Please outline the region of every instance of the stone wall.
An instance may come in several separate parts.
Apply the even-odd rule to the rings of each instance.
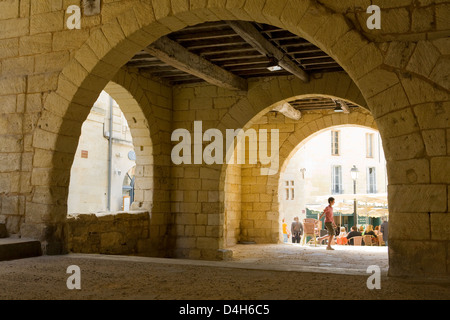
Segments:
[[[122,68],[105,88],[119,104],[128,122],[133,140],[134,149],[136,153],[135,188],[135,201],[132,205],[132,210],[149,210],[152,216],[150,228],[150,234],[152,246],[152,254],[158,256],[166,256],[170,245],[167,240],[172,224],[170,193],[171,188],[170,181],[171,162],[170,157],[171,144],[170,139],[172,124],[172,87],[165,83],[141,75],[134,70]]]
[[[114,78],[131,93],[142,108],[152,141],[153,177],[142,175],[144,184],[154,187],[152,199],[147,189],[139,191],[142,207],[149,205],[152,210],[151,232],[152,242],[160,256],[167,252],[179,257],[216,258],[216,251],[224,247],[224,202],[225,168],[218,166],[195,166],[173,167],[170,159],[172,130],[181,127],[188,128],[193,119],[204,120],[205,128],[232,129],[252,126],[252,120],[264,114],[269,106],[284,99],[304,94],[327,94],[348,99],[369,109],[382,137],[388,166],[391,227],[390,256],[390,276],[449,276],[450,240],[449,236],[450,174],[448,168],[450,159],[449,102],[450,29],[446,15],[448,4],[442,1],[381,1],[385,28],[380,31],[364,30],[364,9],[371,1],[321,1],[260,0],[244,1],[130,0],[102,1],[101,14],[83,18],[81,30],[68,30],[66,9],[70,4],[81,5],[79,0],[11,0],[0,2],[0,160],[0,193],[2,197],[1,219],[22,235],[42,240],[45,253],[62,253],[65,246],[67,202],[70,169],[83,123],[100,92]],[[160,37],[190,25],[217,20],[258,21],[286,29],[312,42],[333,57],[349,75],[342,78],[339,74],[327,75],[306,84],[291,78],[249,81],[249,92],[232,92],[205,85],[182,88],[174,88],[129,71],[124,74],[119,71],[133,55]],[[150,155],[144,145],[144,158]]]
[[[75,216],[69,216],[67,221],[68,243],[68,251],[74,253],[99,254],[122,255],[149,255],[150,245],[150,215],[147,211],[142,213],[121,213],[114,215],[97,216],[93,214],[86,214]]]

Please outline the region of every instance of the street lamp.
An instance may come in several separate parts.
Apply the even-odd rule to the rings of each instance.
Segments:
[[[356,179],[357,181],[359,171],[355,165],[354,165],[350,172],[353,180],[354,193],[356,196]],[[355,195],[354,204],[354,225],[357,226],[357,204],[356,197]]]

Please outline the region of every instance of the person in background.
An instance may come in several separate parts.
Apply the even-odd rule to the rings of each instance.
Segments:
[[[364,235],[371,235],[372,243],[376,244],[378,243],[378,239],[377,236],[373,230],[373,226],[372,225],[368,225],[364,233]]]
[[[386,218],[383,218],[383,222],[380,228],[380,232],[381,232],[383,236],[383,240],[385,243],[387,247],[388,245],[388,223]]]
[[[345,227],[340,227],[340,232],[336,239],[337,244],[342,245],[346,245],[348,241],[347,237],[347,233]]]
[[[358,236],[362,236],[362,233],[357,230],[359,229],[355,226],[352,226],[351,230],[352,230],[347,236],[349,246],[350,245],[354,245],[354,244],[353,240],[350,240],[354,237]]]
[[[374,229],[374,233],[378,236],[380,232],[379,233],[380,226],[376,226]]]
[[[361,224],[359,231],[361,234],[362,235],[364,235],[364,228]]]
[[[283,240],[284,243],[288,243],[288,240],[290,236],[290,234],[287,228],[287,223],[285,222],[285,218],[283,218],[282,221]]]
[[[300,243],[300,240],[303,233],[303,226],[301,222],[299,221],[299,217],[295,217],[294,220],[295,221],[291,224],[292,242],[293,243]]]

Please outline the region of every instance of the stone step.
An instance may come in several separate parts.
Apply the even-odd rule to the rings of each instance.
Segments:
[[[41,244],[39,241],[31,239],[5,238],[0,240],[0,261],[14,260],[33,257],[42,256],[42,251]]]

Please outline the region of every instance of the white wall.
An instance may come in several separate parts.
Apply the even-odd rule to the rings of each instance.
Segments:
[[[103,91],[98,100],[94,105],[88,118],[83,125],[78,147],[71,171],[71,179],[69,188],[68,209],[68,214],[98,213],[107,211],[108,179],[108,139],[104,136],[109,130],[109,114],[110,96]],[[128,159],[128,153],[133,150],[133,145],[130,130],[124,116],[116,102],[113,100],[113,127],[112,178],[111,211],[122,211],[122,186],[125,175],[135,165],[135,161]],[[82,158],[82,151],[88,151],[88,158]]]
[[[376,167],[377,193],[387,193],[386,163],[379,133],[371,128],[355,127],[336,127],[318,134],[305,143],[291,158],[285,170],[281,175],[279,189],[280,211],[280,218],[285,217],[288,224],[292,221],[294,216],[299,216],[303,220],[306,215],[305,211],[308,204],[327,206],[326,198],[331,197],[332,165],[342,165],[342,184],[345,194],[353,194],[353,182],[350,171],[354,164],[360,170],[357,182],[357,194],[367,194],[367,167]],[[340,156],[331,156],[331,130],[340,130]],[[286,200],[286,195],[284,188],[286,180],[295,180],[295,200]],[[366,158],[366,133],[374,133],[373,158]],[[301,172],[302,168],[306,169],[304,179]]]

